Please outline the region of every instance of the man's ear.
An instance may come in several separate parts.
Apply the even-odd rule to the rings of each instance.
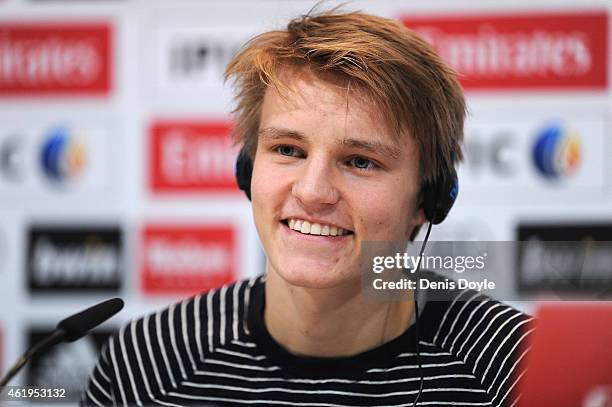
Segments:
[[[413,219],[409,223],[409,227],[413,228],[410,234],[409,239],[412,243],[420,231],[422,225],[427,221],[423,207],[424,201],[424,197],[423,188],[420,189],[417,199],[416,209],[413,215]]]
[[[417,211],[414,216],[414,221],[409,224],[412,228],[409,239],[412,243],[416,237],[420,231],[420,230],[422,226],[426,221],[426,219],[424,211],[422,207],[419,207]]]
[[[419,201],[418,205],[412,215],[412,219],[408,223],[408,230],[406,230],[406,236],[409,236],[411,243],[415,239],[421,229],[421,226],[428,220],[425,216],[425,212],[422,205],[423,201],[422,194],[419,194]]]
[[[424,201],[425,203],[423,187],[421,188],[418,195],[417,199],[416,212],[414,216],[414,220],[412,223],[418,227],[422,226],[427,220],[426,217],[424,209]]]
[[[424,209],[423,209],[422,205],[419,205],[417,212],[415,215],[415,223],[419,226],[421,226],[427,221]]]

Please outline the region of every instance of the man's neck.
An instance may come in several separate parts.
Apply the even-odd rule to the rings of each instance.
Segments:
[[[353,286],[324,289],[314,289],[292,286],[272,270],[267,276],[265,292],[266,300],[264,319],[267,328],[273,338],[291,352],[297,355],[321,357],[343,357],[355,355],[377,347],[401,335],[409,326],[414,310],[414,303],[410,301],[391,301],[385,302],[365,296],[358,281]]]

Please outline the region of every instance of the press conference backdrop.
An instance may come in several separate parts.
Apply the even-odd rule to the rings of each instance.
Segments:
[[[126,300],[126,310],[92,335],[73,345],[60,347],[28,368],[17,383],[77,388],[83,384],[106,337],[123,322],[203,290],[263,272],[264,261],[246,198],[237,189],[232,175],[236,151],[228,137],[231,121],[231,89],[221,81],[225,65],[238,48],[254,34],[282,26],[290,18],[308,11],[314,3],[301,1],[52,1],[2,0],[0,6],[0,367],[4,372],[13,360],[65,316],[105,298],[118,295]],[[609,118],[612,111],[612,98],[609,88],[609,17],[612,1],[501,1],[496,2],[356,1],[345,6],[395,18],[423,34],[461,75],[470,108],[465,141],[466,160],[459,172],[462,192],[448,220],[432,232],[432,240],[508,241],[550,235],[560,240],[612,240],[612,153]],[[532,276],[529,285],[521,284],[517,267],[507,269],[514,304],[528,311],[547,280]]]

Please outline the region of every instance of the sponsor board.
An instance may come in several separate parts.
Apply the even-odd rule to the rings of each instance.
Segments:
[[[517,240],[528,243],[517,246],[517,286],[519,291],[524,293],[545,292],[578,293],[591,293],[602,299],[612,297],[612,224],[604,223],[595,224],[577,223],[522,223],[517,228]]]
[[[238,276],[237,263],[238,250],[237,245],[237,236],[235,228],[229,225],[218,226],[214,225],[183,226],[165,225],[145,225],[141,231],[141,241],[139,263],[141,286],[143,292],[149,294],[182,294],[195,293],[218,287],[236,280]]]
[[[123,256],[123,245],[121,231],[117,226],[61,225],[52,226],[31,226],[28,232],[27,253],[26,263],[28,287],[31,293],[111,291],[116,291],[120,289],[124,271]]]
[[[10,197],[26,198],[50,192],[55,193],[93,192],[103,190],[111,185],[112,167],[112,145],[109,129],[103,126],[61,123],[32,127],[18,126],[0,131],[0,194]]]
[[[65,398],[61,398],[62,402],[74,403],[78,401],[91,373],[96,365],[102,347],[114,332],[109,330],[97,330],[92,332],[75,342],[58,344],[47,352],[30,360],[27,366],[24,385],[49,389],[65,389]],[[33,327],[28,330],[28,347],[32,346],[45,338],[52,333],[52,329]],[[48,402],[50,401],[31,398],[30,402]]]
[[[109,94],[111,89],[112,59],[112,29],[110,24],[102,22],[91,23],[83,22],[39,22],[35,23],[0,23],[0,96],[15,96],[92,95],[96,96]]]
[[[8,134],[0,139],[0,175],[3,182],[14,183],[21,181],[24,177],[24,143],[22,135],[16,132],[15,134]]]
[[[511,12],[500,14],[474,13],[427,16],[403,16],[401,19],[405,25],[419,33],[436,48],[444,60],[460,73],[461,83],[467,90],[505,89],[560,90],[589,89],[606,90],[608,85],[608,15],[606,11],[587,11]]]
[[[453,208],[452,215],[441,224],[432,229],[432,241],[492,241],[498,232],[497,227],[493,227],[492,220],[474,217],[472,213],[478,213],[482,215],[487,212],[481,208],[477,211],[473,211],[470,209],[463,211]],[[424,238],[426,232],[423,227],[416,239]],[[498,215],[497,217],[492,217],[498,225],[503,224]]]
[[[62,183],[79,178],[83,173],[87,158],[86,148],[83,140],[66,127],[59,127],[51,130],[42,144],[40,151],[40,166],[48,180],[52,182]]]
[[[241,47],[255,32],[240,26],[201,24],[197,27],[189,27],[184,25],[164,26],[154,29],[153,38],[155,38],[153,52],[149,57],[151,61],[148,66],[154,68],[154,76],[151,81],[159,89],[165,91],[192,92],[196,91],[207,91],[208,95],[218,96],[223,93],[223,73],[228,63]]]
[[[532,150],[532,159],[539,174],[546,178],[555,180],[574,176],[583,160],[582,153],[582,139],[579,133],[566,127],[556,124],[552,124],[541,129],[536,135]]]
[[[530,199],[541,197],[543,202],[550,203],[550,198],[562,196],[579,197],[578,193],[591,195],[595,197],[603,193],[606,186],[606,128],[604,118],[555,120],[536,120],[518,117],[514,120],[470,122],[466,124],[464,149],[465,159],[458,172],[461,183],[462,196],[469,199],[474,198],[486,201],[487,196],[492,199],[496,197],[512,201],[520,200],[527,193],[531,194]]]
[[[193,122],[165,121],[153,123],[150,129],[149,152],[149,182],[150,190],[154,193],[199,193],[238,192],[234,174],[234,168],[237,151],[230,137],[231,123],[227,122]]]

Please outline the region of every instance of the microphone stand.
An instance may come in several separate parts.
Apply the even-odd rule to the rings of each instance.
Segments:
[[[113,298],[90,307],[59,322],[56,328],[51,335],[36,344],[23,354],[16,363],[0,381],[0,394],[10,381],[23,367],[30,359],[41,354],[53,346],[63,341],[72,342],[82,337],[90,330],[109,319],[123,308],[124,302],[119,298]]]
[[[0,392],[2,392],[6,386],[11,380],[23,367],[28,361],[49,349],[51,347],[63,341],[66,335],[65,330],[57,329],[49,336],[36,344],[22,355],[15,364],[0,381]]]

